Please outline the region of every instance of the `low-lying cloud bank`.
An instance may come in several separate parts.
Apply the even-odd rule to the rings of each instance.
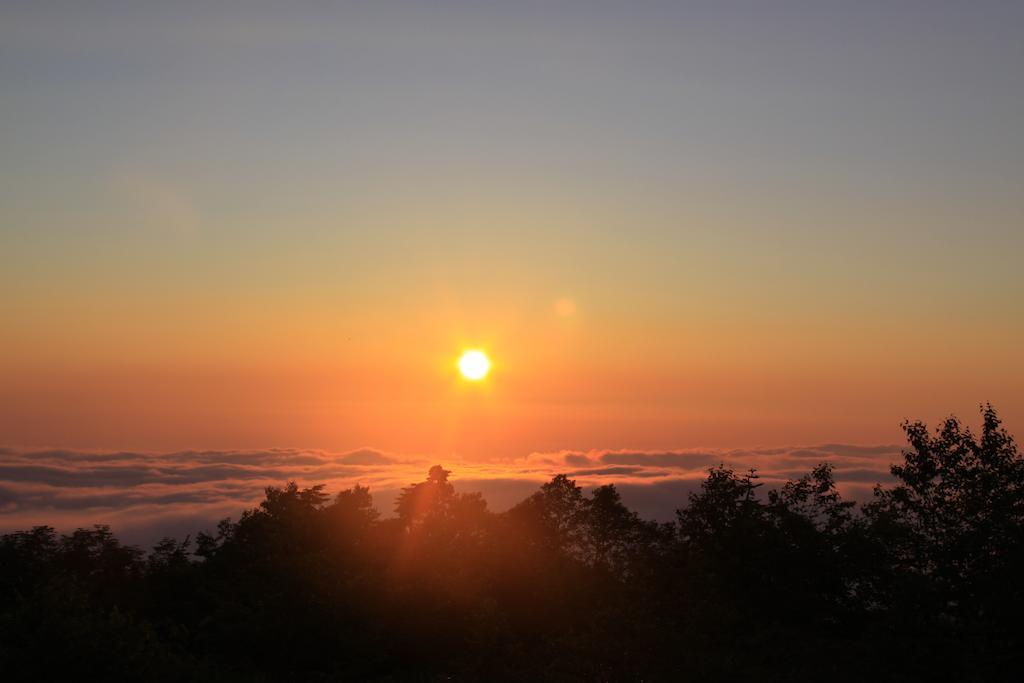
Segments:
[[[182,536],[212,527],[219,518],[234,516],[259,502],[266,486],[279,486],[292,479],[302,485],[325,484],[330,494],[358,484],[370,487],[377,508],[387,515],[400,488],[423,479],[427,469],[439,459],[384,453],[370,448],[341,453],[310,450],[284,449],[158,453],[0,448],[0,531],[9,531],[46,523],[63,530],[100,523],[111,525],[124,540],[149,544],[164,535]],[[768,486],[803,475],[819,462],[831,462],[843,494],[864,500],[876,482],[890,482],[889,464],[901,457],[899,445],[866,446],[843,444],[825,444],[819,446],[716,450],[635,451],[617,450],[534,453],[524,458],[485,462],[441,462],[453,472],[452,481],[460,491],[481,491],[493,509],[502,510],[521,500],[557,473],[565,473],[586,488],[615,482],[626,503],[645,517],[668,520],[685,501],[688,493],[698,488],[709,467],[722,463],[744,471],[753,467]]]

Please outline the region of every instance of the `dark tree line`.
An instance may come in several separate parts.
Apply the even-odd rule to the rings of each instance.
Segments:
[[[492,514],[480,494],[456,493],[443,468],[433,466],[426,480],[401,491],[393,518],[381,519],[366,488],[357,486],[330,498],[321,486],[269,488],[261,505],[190,540],[165,539],[149,552],[121,544],[105,526],[63,535],[46,526],[0,537],[0,671],[6,680],[529,680],[1015,680],[1024,664],[1022,571],[1024,567],[1024,461],[991,407],[986,407],[979,436],[952,418],[931,434],[922,423],[905,424],[909,445],[889,487],[877,486],[872,500],[862,506],[841,498],[827,463],[773,491],[762,491],[756,475],[717,466],[667,525],[646,521],[624,506],[613,484],[587,493],[561,474],[507,512]]]

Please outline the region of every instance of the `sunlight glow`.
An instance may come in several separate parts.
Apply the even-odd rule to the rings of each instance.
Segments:
[[[481,380],[488,374],[491,364],[486,354],[479,350],[466,350],[459,360],[458,364],[460,373],[467,379],[473,381],[477,381]]]

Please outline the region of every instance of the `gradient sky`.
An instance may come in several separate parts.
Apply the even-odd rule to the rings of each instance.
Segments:
[[[1024,423],[1024,129],[1024,4],[1017,2],[644,2],[192,3],[4,2],[0,11],[0,446],[102,449],[356,448],[479,459],[561,450],[731,448],[781,444],[898,442],[903,418],[939,419],[952,412],[974,421],[978,402],[993,401],[1012,430]],[[453,362],[464,347],[484,347],[495,362],[491,378],[472,387],[456,378]]]

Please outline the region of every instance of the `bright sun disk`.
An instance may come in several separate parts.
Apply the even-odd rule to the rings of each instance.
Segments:
[[[491,364],[489,359],[482,351],[476,350],[467,350],[462,355],[458,362],[460,373],[467,379],[473,381],[479,381],[485,377],[489,371]]]

